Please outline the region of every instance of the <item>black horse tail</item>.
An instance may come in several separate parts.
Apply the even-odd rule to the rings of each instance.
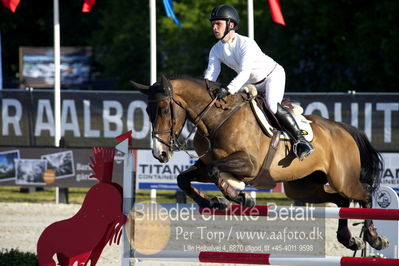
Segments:
[[[358,147],[360,155],[361,165],[361,170],[360,179],[361,183],[368,184],[368,189],[371,194],[379,187],[381,180],[382,176],[382,172],[384,168],[383,160],[381,154],[373,147],[365,134],[352,126],[344,123],[339,123],[343,128],[351,134],[355,141]]]

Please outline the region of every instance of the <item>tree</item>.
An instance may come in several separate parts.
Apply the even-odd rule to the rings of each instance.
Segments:
[[[287,26],[285,27],[272,22],[268,5],[266,0],[254,0],[255,28],[255,39],[263,51],[272,57],[284,67],[287,75],[286,91],[345,91],[349,90],[364,91],[398,91],[399,73],[399,21],[397,17],[399,10],[399,1],[345,0],[327,1],[305,0],[280,0]],[[61,41],[62,46],[92,46],[94,51],[93,66],[96,78],[104,78],[116,81],[115,89],[128,89],[128,80],[134,80],[148,85],[150,76],[150,57],[149,14],[148,1],[138,0],[98,0],[90,13],[86,14],[80,13],[82,0],[73,0],[65,2],[60,1]],[[182,23],[182,29],[165,15],[162,0],[157,0],[157,42],[158,76],[162,73],[169,75],[185,74],[201,78],[207,65],[207,59],[210,48],[215,42],[208,19],[211,9],[221,3],[216,0],[174,0],[174,11]],[[52,13],[52,0],[36,1],[26,0],[21,2],[15,15],[4,8],[0,9],[0,29],[3,39],[3,59],[4,75],[10,79],[18,72],[18,46],[53,46]],[[228,0],[223,3],[233,5],[239,11],[241,19],[239,33],[247,36],[247,1]],[[220,79],[225,84],[236,74],[224,67]]]

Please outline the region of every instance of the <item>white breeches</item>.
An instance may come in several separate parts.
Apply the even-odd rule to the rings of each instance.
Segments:
[[[273,71],[266,79],[266,80],[259,84],[255,86],[259,93],[263,93],[266,103],[272,112],[275,113],[277,112],[277,104],[281,102],[283,98],[285,90],[285,84],[286,78],[284,68],[278,64]]]

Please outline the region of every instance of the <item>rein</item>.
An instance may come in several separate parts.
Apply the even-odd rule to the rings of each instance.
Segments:
[[[172,150],[183,151],[191,157],[191,158],[196,159],[202,158],[204,156],[211,150],[211,143],[210,139],[223,124],[229,119],[243,106],[248,103],[251,99],[255,98],[252,95],[236,106],[230,111],[210,133],[209,135],[205,135],[200,132],[204,138],[208,141],[208,147],[207,151],[203,154],[199,156],[191,155],[187,150],[187,144],[189,139],[192,135],[198,126],[198,125],[209,111],[215,104],[218,99],[215,98],[202,110],[194,121],[194,127],[190,131],[187,137],[186,136],[181,143],[178,138],[181,132],[175,133],[174,129],[176,124],[176,117],[174,107],[174,103],[184,109],[184,107],[177,101],[173,97],[173,86],[168,87],[168,96],[163,98],[169,98],[170,113],[171,117],[171,125],[170,129],[158,131],[154,130],[153,131],[151,136],[168,147]],[[161,134],[167,134],[168,132],[170,135],[170,139],[169,144],[156,135]]]
[[[207,114],[210,109],[215,103],[217,100],[217,98],[214,98],[199,115],[195,120],[194,126],[190,131],[188,135],[184,140],[179,146],[179,150],[182,150],[187,154],[193,159],[199,159],[206,155],[211,149],[211,143],[208,137],[204,135],[203,135],[207,141],[208,143],[208,148],[206,152],[200,156],[196,156],[189,153],[186,148],[188,141],[191,136],[194,132],[198,125],[202,120],[205,115]],[[178,141],[177,138],[176,141]],[[202,134],[200,131],[199,132]]]
[[[241,103],[232,109],[224,118],[211,132],[210,136],[212,137],[221,126],[236,112],[245,104],[250,102],[251,98],[247,98],[249,99],[246,99]],[[253,97],[252,95],[251,97]]]

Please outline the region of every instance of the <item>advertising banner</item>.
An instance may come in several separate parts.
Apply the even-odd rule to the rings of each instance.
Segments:
[[[37,147],[33,148],[19,147],[0,147],[0,186],[47,186],[70,187],[90,187],[98,181],[89,177],[93,172],[89,166],[92,153],[91,148],[43,148]],[[131,150],[135,158],[135,164],[134,168],[136,184],[136,189],[179,190],[176,179],[179,174],[194,164],[197,159],[191,157],[186,152],[175,152],[168,164],[161,163],[153,157],[151,150],[145,149]],[[398,191],[399,191],[399,153],[382,153],[384,161],[384,169],[382,173],[381,185],[389,186]],[[118,150],[115,154],[113,174],[113,182],[123,185],[123,156]],[[194,186],[201,190],[219,191],[215,184],[205,183],[193,182]],[[281,182],[271,191],[276,192],[283,192],[283,188]],[[246,191],[259,191],[247,186]],[[189,151],[190,155],[195,155],[195,151]]]
[[[98,146],[100,142],[102,146],[113,146],[115,137],[132,129],[134,148],[150,148],[150,130],[151,126],[146,111],[146,97],[140,93],[122,92],[124,91],[105,92],[92,91],[88,92],[74,91],[62,91],[61,96],[62,101],[61,108],[61,134],[65,141],[67,146],[74,147],[89,147]],[[18,90],[1,90],[0,95],[1,118],[0,123],[1,131],[0,146],[6,145],[31,146],[54,146],[54,123],[53,92],[46,90],[36,90],[32,91]]]
[[[152,156],[152,150],[137,150],[136,169],[136,188],[141,189],[179,190],[176,178],[183,171],[187,169],[197,161],[184,152],[175,152],[169,162],[165,164],[160,162]],[[201,190],[214,191],[219,191],[215,184],[209,183],[192,182],[193,186]],[[248,186],[244,191],[271,191],[269,190],[257,190]],[[275,192],[281,192],[281,183],[272,191]],[[195,151],[189,151],[190,154],[196,156]]]
[[[102,91],[62,91],[61,98],[61,121],[62,127],[61,134],[69,147],[90,147],[95,146],[99,143],[106,146],[113,145],[113,138],[132,129],[133,135],[133,149],[150,149],[151,125],[146,111],[147,105],[146,96],[137,92],[121,91],[106,92]],[[346,94],[318,93],[316,94],[287,94],[286,96],[303,107],[305,114],[318,115],[328,119],[349,124],[364,132],[377,150],[385,152],[399,152],[399,94]],[[35,90],[31,91],[17,90],[0,90],[0,97],[0,128],[1,132],[0,145],[45,146],[53,146],[54,140],[54,127],[53,92],[49,90]],[[189,134],[192,124],[187,123],[180,136],[185,137]],[[333,141],[341,141],[337,139]]]
[[[93,156],[91,149],[33,148],[10,148],[0,147],[0,186],[46,186],[69,187],[90,187],[98,182],[98,180],[89,176],[93,174],[89,164],[91,164],[90,155]],[[115,157],[112,182],[123,185],[123,167],[122,154],[116,152]]]
[[[194,164],[196,160],[192,159],[184,152],[175,152],[173,156],[168,163],[161,163],[153,157],[151,150],[137,150],[136,167],[136,188],[141,189],[151,189],[172,190],[176,190],[180,188],[178,188],[176,179],[179,174],[183,171],[187,169]]]
[[[21,87],[33,87],[35,88],[54,87],[54,47],[20,47],[20,75]],[[84,84],[90,81],[90,60],[92,52],[90,47],[61,47],[61,82],[62,86],[71,86]]]
[[[382,153],[382,154],[384,161],[384,169],[381,182],[381,185],[383,185],[391,187],[398,192],[399,192],[399,153]]]

